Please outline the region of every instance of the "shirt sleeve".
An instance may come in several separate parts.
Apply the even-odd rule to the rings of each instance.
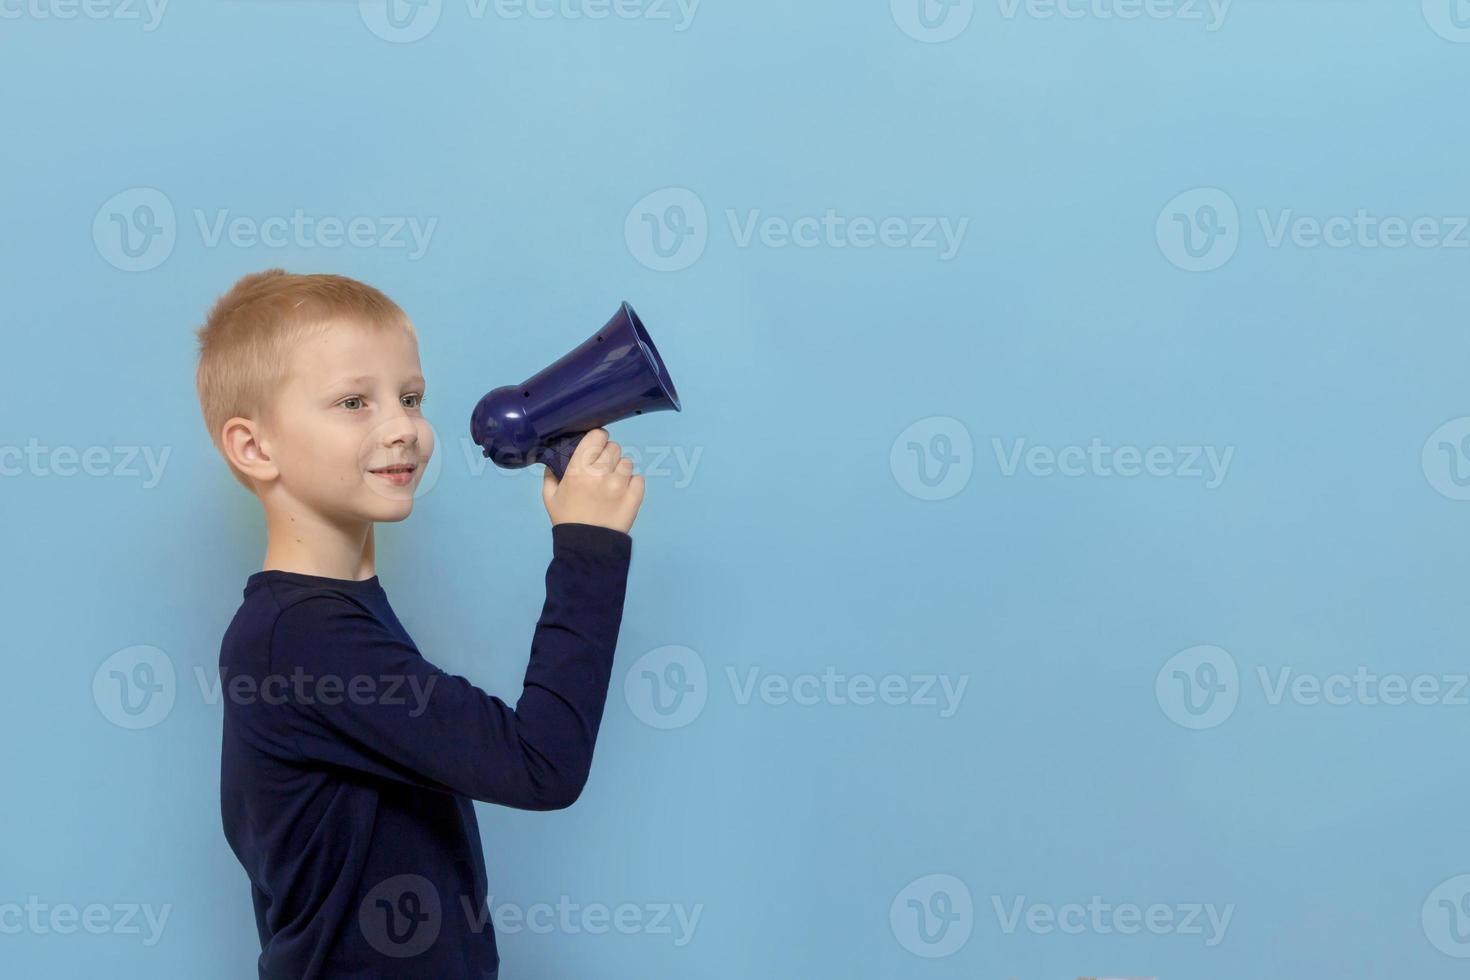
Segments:
[[[303,758],[514,808],[545,811],[571,806],[585,785],[606,700],[631,556],[631,537],[619,530],[586,524],[564,523],[552,526],[553,555],[546,572],[546,599],[534,632],[522,693],[514,708],[464,678],[441,671],[362,606],[341,594],[320,594],[291,604],[277,618],[271,649],[271,672],[286,687],[281,714]]]

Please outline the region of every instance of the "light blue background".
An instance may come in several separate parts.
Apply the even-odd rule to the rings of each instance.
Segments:
[[[701,453],[691,478],[649,475],[607,717],[588,791],[573,809],[542,815],[479,807],[494,901],[702,906],[692,942],[657,934],[500,933],[504,978],[984,978],[1463,977],[1466,953],[1431,891],[1469,870],[1465,705],[1271,703],[1256,673],[1461,676],[1467,669],[1462,595],[1470,509],[1423,448],[1443,422],[1467,417],[1466,248],[1271,246],[1257,213],[1451,219],[1470,213],[1464,104],[1470,51],[1416,4],[1237,0],[1218,29],[1179,17],[1051,19],[981,1],[965,31],[941,44],[905,34],[887,3],[703,0],[686,30],[653,18],[475,18],[462,0],[445,0],[435,29],[411,44],[375,36],[356,2],[170,3],[156,31],[119,19],[0,18],[5,144],[0,444],[169,450],[164,477],[63,475],[31,465],[0,478],[6,545],[0,903],[169,905],[163,937],[0,931],[4,976],[252,977],[258,950],[246,879],[219,830],[219,709],[198,686],[264,548],[261,515],[207,442],[193,389],[193,327],[236,276],[269,266],[353,274],[389,291],[417,322],[443,470],[408,522],[378,528],[380,579],[426,657],[508,699],[517,697],[550,545],[537,474],[473,473],[464,450],[470,407],[487,388],[517,381],[587,336],[626,298],[649,324],[679,387],[685,409],[613,426],[625,445]],[[960,253],[944,262],[933,249],[739,246],[726,214],[796,217],[969,219]],[[300,208],[315,216],[437,219],[424,256],[393,248],[207,245],[194,212],[264,219]],[[1060,447],[1234,447],[1226,479],[1006,474],[992,442]],[[1234,906],[1225,936],[1004,931],[993,904],[1089,902]],[[739,703],[726,672],[968,678],[957,713],[917,704]],[[92,692],[93,675],[115,651],[142,644],[163,650],[178,673],[173,710],[141,731],[118,727]],[[703,712],[670,731],[644,723],[623,688],[636,659],[668,644],[689,647],[708,670]],[[624,226],[638,201],[664,188],[688,188],[708,211],[707,247],[686,269],[655,271]],[[1218,645],[1238,664],[1237,708],[1213,728],[1187,729],[1154,681],[1176,652]],[[1239,209],[1229,261],[1209,272],[1187,272],[1155,224],[1176,194],[1216,187]],[[155,267],[130,273],[94,223],[108,200],[134,188],[157,188],[176,211],[176,243]],[[889,908],[911,882],[939,873],[964,883],[975,917],[959,949],[939,959]],[[896,439],[956,418],[974,447],[949,443],[974,474],[941,500],[922,500]]]

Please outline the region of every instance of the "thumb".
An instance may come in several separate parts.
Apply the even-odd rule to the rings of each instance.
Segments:
[[[553,473],[550,466],[544,466],[543,471],[542,494],[543,502],[549,509],[556,492],[559,482]]]

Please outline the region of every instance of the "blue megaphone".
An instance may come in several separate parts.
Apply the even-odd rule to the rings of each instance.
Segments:
[[[550,365],[518,385],[498,387],[487,394],[477,403],[471,418],[471,437],[497,466],[513,469],[544,462],[560,480],[577,444],[587,431],[636,415],[681,408],[675,386],[644,325],[626,300],[601,330]]]

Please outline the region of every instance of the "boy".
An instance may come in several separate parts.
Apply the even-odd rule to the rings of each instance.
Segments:
[[[434,445],[421,409],[425,392],[414,327],[381,291],[342,276],[290,274],[276,269],[245,277],[220,298],[199,331],[198,392],[209,433],[237,479],[260,499],[267,522],[264,567],[246,578],[243,602],[224,635],[218,664],[225,695],[220,802],[226,839],[248,875],[262,950],[257,967],[262,980],[351,977],[497,978],[499,959],[486,908],[487,879],[472,799],[535,811],[565,808],[575,802],[587,778],[610,678],[631,555],[630,529],[644,496],[643,479],[601,428],[581,440],[561,481],[545,471],[541,494],[551,520],[552,555],[523,689],[515,708],[424,659],[396,617],[374,569],[374,522],[405,520]]]

